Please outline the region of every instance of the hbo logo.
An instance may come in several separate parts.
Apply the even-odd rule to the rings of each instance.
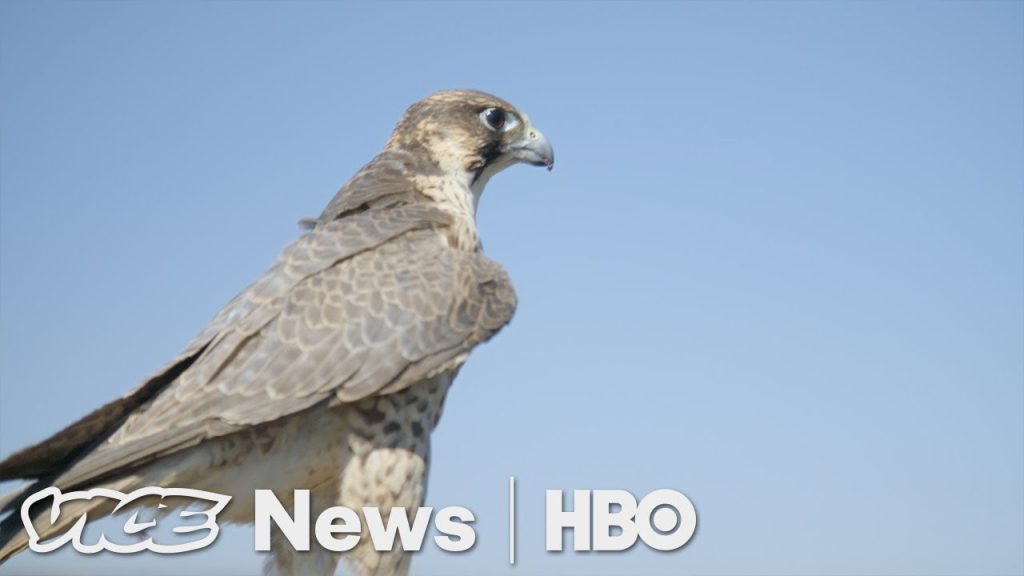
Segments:
[[[668,551],[680,548],[692,538],[696,528],[696,512],[690,500],[680,492],[662,488],[648,494],[638,503],[633,495],[623,490],[574,490],[572,511],[565,511],[562,490],[546,490],[546,550],[560,552],[563,548],[563,535],[566,530],[573,531],[573,551],[622,551],[634,546],[638,537],[648,546],[657,550]]]

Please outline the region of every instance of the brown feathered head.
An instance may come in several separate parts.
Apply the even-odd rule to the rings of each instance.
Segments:
[[[399,148],[411,151],[424,151],[444,172],[463,171],[470,174],[472,182],[485,181],[503,168],[519,162],[552,168],[554,161],[553,148],[545,136],[531,124],[527,116],[505,100],[480,91],[460,89],[438,92],[410,106],[397,125],[387,143],[385,148]]]

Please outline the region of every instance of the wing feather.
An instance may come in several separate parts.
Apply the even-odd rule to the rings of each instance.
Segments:
[[[417,207],[419,225],[397,224],[401,218],[388,214],[386,223],[372,221],[398,208],[378,214],[373,210],[321,225],[290,248],[268,273],[217,315],[192,346],[206,346],[191,365],[150,402],[137,408],[107,441],[69,468],[55,483],[66,488],[81,485],[238,430],[267,423],[325,403],[352,402],[371,395],[397,391],[439,371],[457,367],[474,346],[488,339],[510,320],[516,304],[510,281],[499,265],[479,254],[450,249],[433,227],[440,217]],[[368,236],[382,241],[366,242]]]

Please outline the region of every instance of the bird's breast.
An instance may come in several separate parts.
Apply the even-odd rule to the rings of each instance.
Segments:
[[[481,245],[475,219],[475,211],[476,205],[473,194],[468,184],[459,178],[450,176],[426,176],[417,179],[416,184],[421,193],[429,198],[440,208],[453,216],[453,222],[444,232],[444,236],[449,246],[455,249],[469,251],[477,251]]]

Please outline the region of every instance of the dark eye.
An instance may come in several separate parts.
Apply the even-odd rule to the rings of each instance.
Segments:
[[[493,130],[501,130],[504,126],[506,122],[506,114],[501,108],[488,108],[481,113],[481,118],[488,127]]]

